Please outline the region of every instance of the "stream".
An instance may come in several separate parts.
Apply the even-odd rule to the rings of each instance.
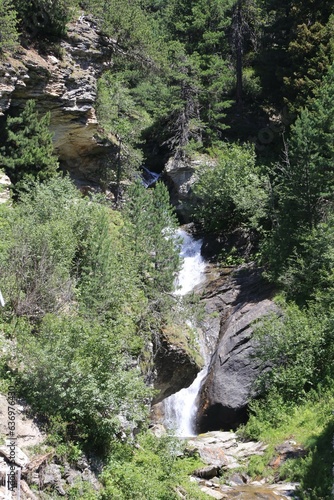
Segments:
[[[194,425],[197,409],[196,399],[202,383],[207,373],[208,368],[207,357],[204,343],[204,339],[199,339],[199,347],[203,357],[206,362],[204,368],[198,373],[196,378],[190,386],[181,390],[164,400],[164,411],[165,419],[164,423],[167,428],[173,430],[178,437],[188,437],[196,435]],[[182,239],[181,254],[183,261],[183,265],[175,284],[175,295],[183,296],[190,292],[204,280],[205,274],[206,263],[201,255],[202,240],[195,238],[182,229],[178,229],[178,235]],[[193,326],[189,321],[188,326]]]

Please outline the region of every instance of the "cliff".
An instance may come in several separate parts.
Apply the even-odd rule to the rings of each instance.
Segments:
[[[16,115],[28,99],[34,99],[40,113],[51,112],[51,129],[54,135],[54,146],[62,167],[79,179],[92,179],[99,180],[100,172],[108,155],[108,148],[98,137],[99,129],[95,109],[97,90],[97,79],[111,63],[111,46],[108,40],[98,31],[93,21],[82,14],[77,20],[69,24],[66,38],[48,49],[49,53],[44,54],[34,48],[20,48],[16,55],[0,61],[0,124],[4,122],[5,114]]]

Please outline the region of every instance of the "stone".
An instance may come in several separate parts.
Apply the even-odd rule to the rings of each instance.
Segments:
[[[195,157],[182,160],[175,157],[170,158],[164,168],[163,177],[170,190],[171,202],[184,223],[190,222],[190,214],[192,209],[192,205],[197,201],[192,191],[192,187],[197,178],[196,173],[197,168],[201,165],[208,165],[213,164],[214,160],[204,155],[196,155]]]
[[[204,463],[225,469],[230,470],[240,467],[241,463],[253,455],[262,455],[267,447],[263,443],[254,441],[244,442],[240,441],[235,433],[231,432],[212,431],[192,438],[187,441],[187,451],[192,453],[196,452]]]
[[[220,500],[227,498],[225,494],[215,489],[211,489],[210,487],[206,486],[201,486],[200,488],[202,492],[215,499]]]
[[[11,183],[11,182],[8,176],[0,172],[0,203],[6,203],[10,198],[10,191],[9,187]]]
[[[211,465],[209,466],[198,469],[193,472],[193,475],[200,478],[206,479],[210,479],[215,477],[219,475],[220,471],[220,467],[218,466]]]
[[[250,399],[258,395],[253,384],[262,370],[268,368],[262,366],[255,356],[255,342],[253,338],[253,323],[270,314],[280,314],[278,307],[269,299],[273,289],[261,279],[261,270],[248,266],[243,266],[231,275],[210,283],[203,296],[207,302],[214,299],[216,304],[220,303],[218,311],[221,319],[220,324],[220,330],[215,351],[212,357],[209,369],[200,391],[199,397],[200,401],[197,419],[197,428],[199,432],[205,432],[209,430],[231,430],[247,420],[247,407]]]
[[[97,30],[93,20],[82,15],[68,25],[66,39],[60,40],[61,59],[51,55],[43,56],[32,48],[21,48],[19,59],[9,58],[5,61],[0,61],[0,117],[6,115],[9,110],[11,114],[17,114],[23,107],[28,99],[36,99],[37,109],[42,113],[51,112],[51,128],[56,153],[58,154],[62,168],[70,172],[74,178],[100,180],[101,170],[104,166],[112,148],[102,141],[97,139],[99,132],[95,109],[97,90],[97,79],[111,62],[111,45]]]
[[[11,453],[11,445],[9,440],[6,440],[6,445],[4,445],[0,446],[0,455],[2,455],[8,462],[12,462],[16,464],[16,465],[20,467],[24,467],[29,461],[29,458],[16,444],[14,448],[15,452],[15,457],[13,460]]]
[[[169,335],[165,331],[161,336],[155,349],[155,365],[156,375],[154,381],[154,386],[159,392],[152,401],[153,406],[166,398],[191,384],[202,367],[198,363],[202,361],[200,357],[196,360],[189,349],[187,343],[186,338],[177,340]]]
[[[65,482],[62,478],[60,466],[56,464],[52,463],[46,466],[42,477],[42,481],[43,487],[47,487],[51,486],[62,496],[67,495],[63,487]]]
[[[29,455],[29,448],[40,444],[45,440],[45,435],[40,430],[32,418],[28,418],[29,408],[23,401],[21,404],[14,404],[15,412],[15,432],[17,439],[17,446]],[[9,437],[8,420],[8,402],[6,397],[0,394],[0,434]]]

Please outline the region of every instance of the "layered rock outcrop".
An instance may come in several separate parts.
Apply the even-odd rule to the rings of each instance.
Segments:
[[[98,32],[93,21],[81,15],[76,21],[69,24],[66,39],[61,40],[52,54],[44,55],[32,48],[26,49],[22,47],[16,56],[0,62],[0,117],[8,113],[15,114],[22,108],[28,99],[35,99],[39,110],[43,113],[51,111],[51,129],[54,135],[55,150],[64,169],[74,173],[76,177],[98,179],[108,154],[108,147],[98,139],[98,125],[95,111],[97,87],[97,79],[109,65],[111,60],[111,47],[107,40]]]

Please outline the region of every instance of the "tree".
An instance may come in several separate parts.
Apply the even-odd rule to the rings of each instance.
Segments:
[[[66,31],[66,24],[71,18],[73,6],[74,7],[78,5],[78,0],[12,0],[18,13],[18,15],[22,29],[31,36],[35,38],[62,37]]]
[[[334,87],[334,65],[332,65],[325,76],[314,100],[300,114],[291,130],[291,137],[286,148],[284,159],[279,165],[275,182],[275,189],[277,204],[274,216],[274,229],[271,240],[269,253],[272,266],[278,273],[286,266],[288,257],[294,255],[301,256],[304,251],[301,247],[301,243],[306,241],[313,230],[322,222],[326,222],[328,214],[332,211],[334,200],[334,175],[333,171],[334,153],[334,122],[333,118],[334,108],[332,98]]]
[[[173,87],[175,99],[172,105],[170,116],[173,123],[179,126],[170,127],[171,133],[171,142],[175,144],[174,151],[183,154],[186,147],[190,144],[194,147],[202,147],[202,141],[206,145],[213,141],[221,138],[222,131],[226,129],[224,121],[226,108],[230,106],[229,93],[232,87],[232,73],[227,60],[228,49],[226,31],[229,20],[226,14],[232,3],[215,0],[208,2],[201,0],[194,2],[183,0],[179,2],[174,0],[167,3],[162,13],[163,23],[168,35],[169,58],[171,65],[170,81]]]
[[[150,298],[156,298],[161,294],[173,291],[175,277],[180,265],[179,250],[179,243],[176,237],[177,220],[169,201],[168,189],[159,181],[153,190],[146,190],[138,181],[127,191],[127,201],[124,208],[124,213],[129,222],[127,227],[128,237],[132,244],[132,250],[134,257],[134,262],[140,274],[146,295]]]
[[[206,231],[229,231],[243,225],[256,228],[261,218],[265,217],[266,213],[267,193],[265,187],[265,180],[255,163],[255,154],[253,149],[250,145],[243,146],[226,144],[224,148],[211,150],[215,158],[214,164],[203,166],[198,170],[198,179],[194,185],[194,193],[198,200],[194,212],[195,217],[203,226]]]
[[[100,122],[103,128],[103,134],[107,137],[109,141],[115,145],[115,155],[110,158],[110,162],[107,168],[106,183],[113,182],[115,186],[115,200],[117,205],[120,195],[120,186],[123,179],[130,176],[135,171],[139,168],[143,160],[141,151],[136,147],[139,141],[141,131],[149,124],[149,117],[143,108],[137,106],[121,75],[115,75],[109,72],[102,77],[99,82],[97,111]]]
[[[299,112],[318,85],[327,66],[333,62],[334,53],[333,48],[333,1],[325,0],[319,4],[311,0],[302,1],[298,0],[264,0],[262,11],[264,28],[263,29],[262,48],[259,52],[257,65],[259,74],[262,80],[264,91],[271,101],[280,106],[287,104],[291,112]]]
[[[0,54],[7,50],[11,50],[15,49],[18,44],[18,33],[17,26],[18,22],[17,18],[17,14],[10,0],[0,0]]]
[[[6,129],[7,138],[6,145],[1,149],[0,163],[6,170],[17,192],[23,188],[24,184],[35,180],[42,182],[49,179],[55,175],[59,165],[53,150],[52,135],[49,130],[50,118],[50,112],[41,117],[37,111],[35,101],[29,100],[20,115],[16,117],[7,116]]]

